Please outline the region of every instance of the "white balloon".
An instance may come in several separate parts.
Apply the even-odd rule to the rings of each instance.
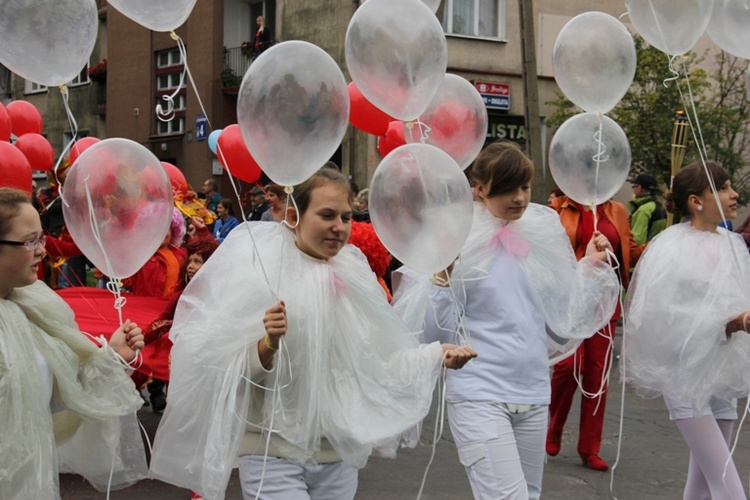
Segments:
[[[616,122],[606,116],[589,113],[582,113],[569,118],[555,133],[550,146],[549,161],[550,171],[559,188],[570,198],[585,206],[598,205],[609,199],[617,193],[626,180],[630,169],[631,153],[629,142],[625,134]],[[597,139],[601,133],[601,140]]]
[[[722,49],[738,57],[750,59],[750,0],[714,0],[714,5],[707,31],[710,38]]]
[[[98,26],[97,7],[94,0],[1,0],[0,5],[0,62],[13,72],[24,78],[43,85],[54,86],[65,84],[78,76],[87,63],[95,45]]]
[[[481,96],[474,86],[462,77],[452,74],[446,74],[442,84],[423,114],[419,117],[419,121],[429,127],[429,131],[424,142],[435,146],[447,153],[464,169],[470,165],[481,150],[486,139],[488,123],[487,111]],[[415,125],[405,131],[406,142],[422,142],[422,134],[419,126]]]
[[[350,22],[346,33],[345,54],[348,69],[354,82],[366,99],[392,117],[405,121],[413,120],[423,113],[440,86],[447,67],[447,46],[442,27],[433,12],[421,0],[370,0],[357,9]]]
[[[347,128],[350,107],[347,83],[338,65],[325,51],[310,43],[301,41],[286,41],[278,44],[267,50],[252,63],[243,79],[238,96],[237,109],[238,124],[248,150],[264,172],[275,182],[281,185],[296,185],[306,180],[329,160],[339,146]]]
[[[706,30],[712,12],[713,0],[625,0],[629,17],[635,29],[649,44],[670,55],[684,54],[692,48]]]
[[[135,22],[154,31],[168,32],[176,29],[186,21],[194,7],[196,0],[108,0],[110,5]]]
[[[67,174],[65,182],[63,212],[66,225],[75,243],[92,263],[111,278],[125,278],[133,275],[153,256],[169,231],[174,208],[171,183],[163,166],[153,153],[140,144],[127,139],[113,138],[103,140],[90,146],[80,155]],[[89,216],[92,211],[95,217],[95,225]]]
[[[631,35],[622,23],[610,15],[599,12],[586,12],[571,19],[560,32],[553,48],[552,61],[555,78],[562,92],[573,102],[586,111],[606,113],[612,109],[623,97],[632,83],[636,69],[636,49]]]
[[[401,146],[386,156],[377,167],[371,183],[368,207],[374,228],[384,245],[396,258],[409,267],[422,273],[434,273],[444,269],[452,263],[461,251],[471,228],[473,213],[473,205],[471,189],[463,171],[449,155],[434,146],[418,143]]]

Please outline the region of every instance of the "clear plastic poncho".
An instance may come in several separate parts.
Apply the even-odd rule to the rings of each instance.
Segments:
[[[420,347],[415,333],[408,330],[391,309],[363,254],[350,244],[329,261],[316,260],[297,249],[293,232],[277,223],[243,223],[231,233],[185,289],[177,309],[171,335],[173,342],[171,376],[168,404],[157,433],[151,465],[151,476],[196,491],[211,499],[222,499],[246,425],[276,432],[286,441],[286,458],[307,463],[320,448],[321,437],[326,437],[343,461],[362,468],[374,449],[385,455],[394,455],[402,433],[420,421],[428,412],[442,357],[438,343]],[[248,353],[265,335],[262,316],[276,302],[265,280],[260,261],[278,298],[285,301],[288,325],[281,347],[274,357],[274,372],[257,384],[266,388],[262,422],[246,422],[254,384],[249,380]],[[250,230],[259,253],[254,258]],[[270,390],[278,386],[275,396]]]
[[[724,398],[745,397],[750,389],[750,336],[744,332],[734,332],[728,340],[725,330],[726,323],[739,314],[750,309],[750,255],[741,237],[722,228],[716,233],[694,229],[689,223],[681,223],[667,229],[650,243],[637,265],[627,296],[621,368],[627,382],[633,385],[642,397],[655,397],[665,393],[699,409],[713,396]],[[740,260],[738,270],[735,251]]]
[[[13,290],[6,299],[0,299],[0,499],[59,499],[58,471],[80,473],[99,490],[106,491],[112,466],[114,470],[112,489],[128,486],[147,476],[145,454],[135,414],[142,405],[142,400],[122,366],[110,356],[105,348],[99,348],[78,330],[73,312],[59,296],[39,280],[35,284]],[[44,358],[54,377],[53,400],[66,409],[52,415],[50,401],[45,399],[35,348]]]
[[[501,245],[509,246],[505,250],[516,252],[536,303],[543,314],[548,330],[552,335],[548,336],[548,352],[551,365],[573,353],[582,340],[592,336],[609,321],[615,310],[620,288],[617,277],[610,265],[597,259],[587,258],[577,261],[564,228],[555,210],[536,204],[529,204],[521,219],[510,223],[493,216],[482,203],[476,202],[470,235],[456,263],[451,278],[451,286],[456,293],[463,294],[479,279],[503,279],[489,276],[488,270]],[[394,308],[411,328],[421,329],[429,301],[430,282],[429,277],[401,267],[394,299]]]

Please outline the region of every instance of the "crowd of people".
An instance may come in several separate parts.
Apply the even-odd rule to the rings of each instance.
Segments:
[[[77,471],[100,488],[127,486],[148,476],[193,490],[193,498],[223,498],[233,466],[238,467],[244,498],[355,498],[358,471],[372,455],[394,457],[399,446],[415,445],[419,437],[415,430],[429,409],[441,367],[448,367],[446,395],[448,422],[475,498],[540,499],[546,457],[560,453],[564,425],[577,388],[582,391],[577,450],[584,465],[604,472],[610,465],[599,455],[616,326],[625,318],[620,370],[643,397],[661,396],[691,452],[685,498],[746,498],[729,450],[739,398],[750,392],[748,317],[750,310],[750,255],[742,239],[719,224],[736,216],[737,198],[725,170],[714,162],[690,164],[676,176],[662,206],[656,178],[644,173],[631,179],[634,197],[628,206],[609,200],[591,210],[555,189],[547,206],[530,203],[534,166],[515,143],[500,142],[487,145],[467,172],[475,197],[472,230],[457,260],[442,272],[427,277],[406,268],[395,292],[388,277],[393,261],[369,222],[368,189],[358,190],[338,169],[327,166],[290,191],[274,184],[252,186],[244,200],[245,223],[239,220],[233,199],[222,197],[214,178],[202,185],[211,222],[174,211],[170,228],[155,255],[122,285],[133,294],[165,301],[162,312],[139,326],[129,320],[98,345],[79,332],[70,307],[42,279],[45,254],[65,260],[82,255],[60,226],[51,231],[55,193],[41,192],[36,205],[21,191],[0,187],[0,406],[3,438],[0,442],[0,498],[58,498],[57,470]],[[135,419],[146,386],[153,411],[163,412],[148,470]],[[138,353],[165,358],[164,368],[131,372]],[[678,223],[666,228],[667,209]],[[620,306],[621,290],[628,290],[624,310]]]

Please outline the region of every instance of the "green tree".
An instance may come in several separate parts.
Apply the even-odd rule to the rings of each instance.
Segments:
[[[747,68],[747,62],[719,52],[712,65],[702,64],[705,59],[691,52],[674,62],[675,70],[680,71],[680,77],[674,80],[667,55],[645,43],[643,39],[636,35],[637,66],[634,82],[622,100],[609,114],[623,129],[629,140],[632,152],[631,175],[647,171],[668,186],[671,175],[671,151],[675,117],[678,109],[691,113],[694,102],[708,157],[724,163],[744,200],[750,195],[750,175],[741,173],[744,166],[743,157],[749,146],[748,125],[750,121],[750,104],[744,82],[744,72]],[[557,98],[547,103],[557,108],[548,119],[548,125],[556,127],[580,110],[558,92]],[[689,133],[685,164],[700,158],[692,133]],[[687,67],[688,80],[683,76]],[[703,67],[710,67],[707,72]]]

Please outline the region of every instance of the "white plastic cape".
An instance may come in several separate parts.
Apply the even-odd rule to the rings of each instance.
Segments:
[[[639,394],[645,397],[655,397],[664,393],[692,405],[696,409],[703,407],[712,395],[724,398],[745,397],[750,389],[750,336],[744,332],[733,333],[728,341],[725,332],[725,324],[739,314],[750,309],[750,256],[741,236],[719,228],[718,233],[696,230],[687,222],[668,228],[652,241],[641,258],[635,271],[626,302],[626,321],[624,331],[622,369],[627,382],[635,386]],[[732,246],[739,257],[740,269],[736,263]]]
[[[615,310],[620,288],[616,275],[610,265],[596,259],[585,258],[578,262],[557,213],[550,208],[535,204],[529,204],[522,218],[510,223],[497,218],[488,212],[482,203],[475,203],[473,223],[468,239],[455,265],[451,278],[451,286],[455,293],[464,294],[477,280],[489,277],[488,269],[499,250],[493,240],[496,234],[510,227],[528,248],[526,257],[518,256],[536,303],[542,312],[548,328],[548,349],[551,365],[571,354],[583,339],[589,338],[608,322]],[[403,274],[394,294],[394,309],[411,328],[421,329],[429,301],[430,282],[428,276],[419,274],[407,268],[402,268],[398,271]]]
[[[442,358],[439,345],[420,346],[417,339],[393,313],[363,254],[350,244],[328,262],[312,258],[296,248],[293,232],[277,223],[244,223],[232,232],[186,288],[177,309],[171,334],[173,342],[171,376],[168,404],[157,433],[151,465],[151,476],[194,490],[211,499],[224,499],[224,493],[246,425],[273,427],[286,441],[285,457],[302,462],[311,460],[324,435],[344,461],[356,467],[364,466],[373,449],[394,455],[400,435],[427,414]],[[288,327],[282,346],[275,356],[273,373],[260,383],[267,388],[280,387],[274,398],[270,391],[265,394],[262,422],[245,423],[251,402],[248,361],[249,353],[265,335],[262,319],[266,310],[276,302],[265,283],[258,261],[263,263],[271,285],[286,304]],[[259,256],[254,258],[250,230],[257,246]]]
[[[13,290],[6,299],[0,299],[0,499],[59,499],[58,470],[79,473],[101,491],[106,490],[112,465],[114,460],[113,489],[129,486],[147,475],[145,454],[135,415],[142,401],[122,366],[80,332],[74,320],[74,313],[61,298],[40,281],[32,285]],[[41,353],[53,373],[54,382],[53,399],[67,409],[52,415],[49,401],[45,400],[42,380],[34,349]]]

